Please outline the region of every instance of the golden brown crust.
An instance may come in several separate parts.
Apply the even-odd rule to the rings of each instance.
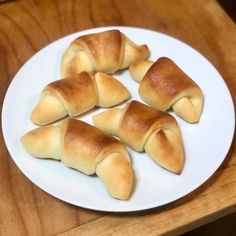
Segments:
[[[96,33],[92,34],[85,35],[78,38],[74,41],[75,44],[81,48],[88,54],[91,59],[94,66],[94,71],[106,71],[110,69],[108,68],[113,68],[113,70],[118,70],[120,64],[122,60],[124,44],[121,33],[117,30],[110,30],[108,31],[102,32],[99,34]]]
[[[81,72],[83,73],[77,75],[73,77],[55,81],[46,86],[43,92],[44,96],[48,94],[52,95],[52,94],[60,100],[70,116],[75,116],[84,112],[94,107],[96,103],[97,99],[97,94],[95,82],[93,76],[85,72]]]
[[[114,152],[121,153],[128,158],[128,154],[127,151],[121,143],[116,139],[112,137],[105,134],[98,129],[84,122],[73,119],[67,119],[64,123],[62,128],[63,132],[61,143],[63,146],[62,156],[62,160],[68,165],[75,168],[80,170],[88,174],[94,174],[96,169],[96,165],[108,155]],[[84,169],[81,169],[81,162],[82,160]],[[79,165],[74,164],[75,160]]]
[[[148,70],[142,80],[139,89],[139,94],[144,101],[156,108],[160,110],[165,111],[172,107],[176,114],[182,118],[189,122],[198,122],[202,111],[203,101],[203,95],[198,85],[177,66],[170,58],[162,57],[157,60]],[[184,110],[184,106],[186,107]],[[182,100],[183,98],[184,102]]]
[[[111,136],[105,134],[100,130],[84,122],[72,119],[68,119],[63,125],[63,134],[61,142],[63,149],[61,158],[64,164],[81,171],[89,175],[96,173],[101,179],[107,188],[112,197],[124,200],[128,199],[131,193],[133,182],[133,173],[128,152],[125,146],[118,140]]]
[[[62,58],[61,65],[61,72],[62,78],[84,71],[93,72],[104,72],[110,74],[114,74],[117,70],[126,68],[133,62],[137,60],[144,59],[150,54],[146,45],[136,45],[123,34],[118,30],[109,30],[102,32],[81,36],[74,40],[67,49],[64,54]]]
[[[177,174],[181,173],[184,165],[184,153],[182,139],[179,127],[174,117],[167,113],[159,111],[151,107],[136,101],[131,101],[122,109],[113,108],[109,110],[96,115],[93,118],[94,125],[104,131],[117,136],[130,147],[137,151],[144,151],[156,162],[161,166]]]
[[[195,82],[188,77],[174,62],[167,58],[163,57],[159,59],[149,68],[149,69],[142,80],[139,90],[141,94],[145,88],[145,92],[146,91],[150,89],[154,91],[159,94],[160,92],[161,100],[165,99],[163,103],[169,103],[170,99],[171,101],[174,95],[175,96],[182,91],[197,86]]]
[[[87,72],[83,72],[75,76],[55,81],[47,85],[42,92],[41,99],[32,112],[31,117],[31,121],[39,125],[46,125],[59,119],[62,118],[68,114],[70,116],[77,116],[91,109],[96,106],[103,107],[110,107],[118,104],[130,98],[130,94],[126,87],[113,77],[100,72],[93,75]]]
[[[120,199],[126,200],[130,196],[133,184],[133,172],[130,158],[126,147],[117,139],[111,136],[105,134],[100,130],[82,121],[70,118],[61,122],[56,125],[50,125],[38,128],[29,132],[22,137],[22,143],[27,152],[34,156],[41,158],[51,158],[60,160],[67,166],[80,171],[88,175],[97,174],[102,180],[111,196]]]
[[[148,136],[149,136],[155,126],[157,128],[163,126],[163,124],[167,124],[168,122],[173,120],[173,117],[166,113],[157,110],[136,101],[131,101],[127,106],[124,112],[123,118],[122,118],[120,126],[119,135],[123,141],[130,144],[132,148],[138,151],[144,151],[144,145]]]

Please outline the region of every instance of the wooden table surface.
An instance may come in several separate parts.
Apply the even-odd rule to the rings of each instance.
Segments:
[[[235,101],[236,93],[236,26],[215,0],[181,0],[137,0],[131,1],[115,0],[111,1],[107,0],[69,0],[65,1],[53,0],[18,0],[0,4],[0,95],[2,103],[7,89],[15,74],[26,61],[38,51],[48,44],[68,34],[90,28],[113,25],[132,26],[140,27],[154,30],[168,34],[185,42],[199,51],[213,63],[225,80]],[[58,235],[62,236],[77,235],[144,235],[179,234],[207,223],[230,213],[236,211],[236,140],[234,139],[230,150],[224,162],[214,175],[205,183],[195,191],[179,200],[161,207],[146,211],[133,213],[113,213],[99,212],[85,209],[68,204],[49,195],[30,182],[21,172],[14,163],[5,146],[1,131],[0,146],[0,235]],[[218,135],[216,130],[214,135]]]

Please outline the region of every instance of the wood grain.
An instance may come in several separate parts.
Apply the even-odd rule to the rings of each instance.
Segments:
[[[115,0],[69,0],[65,1],[55,0],[18,0],[0,4],[0,97],[2,103],[8,86],[16,73],[25,62],[38,51],[53,41],[71,33],[85,29],[102,26],[120,25],[141,27],[158,31],[175,37],[187,43],[199,51],[212,62],[222,75],[230,89],[235,102],[236,97],[236,26],[217,3],[212,0],[189,1],[173,0],[135,0],[131,1]],[[179,234],[206,223],[236,210],[236,153],[235,148],[236,142],[234,137],[231,149],[223,164],[211,179],[198,189],[189,195],[175,202],[159,208],[137,213],[121,214],[111,214],[83,209],[63,202],[52,197],[32,184],[20,171],[13,162],[4,144],[1,129],[0,148],[0,235],[78,235],[138,235]]]
[[[236,200],[235,192],[236,190],[236,165],[234,168],[230,168],[222,173],[218,172],[210,181],[199,189],[186,197],[166,206],[151,211],[131,214],[111,214],[66,232],[58,235],[59,236],[86,235],[161,235],[166,234],[166,228],[168,228],[172,235],[177,235],[209,221],[209,219],[217,219],[218,214],[228,214],[233,212],[236,210],[236,206],[233,206]],[[194,224],[190,223],[188,217],[190,217]],[[202,214],[204,211],[204,216],[202,219]],[[168,210],[168,218],[166,213]],[[217,212],[214,211],[217,207]]]

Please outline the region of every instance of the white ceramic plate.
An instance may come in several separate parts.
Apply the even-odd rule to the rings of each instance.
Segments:
[[[15,163],[28,178],[39,187],[48,193],[62,200],[75,205],[91,209],[106,211],[123,212],[142,210],[160,206],[169,203],[186,195],[204,183],[218,168],[226,156],[232,140],[235,122],[233,103],[229,92],[222,78],[212,64],[196,51],[187,45],[173,38],[163,34],[144,29],[124,27],[107,27],[88,30],[70,35],[47,46],[31,58],[18,72],[10,85],[5,97],[2,113],[2,124],[5,141],[8,149]],[[99,178],[87,176],[79,172],[66,167],[62,163],[52,160],[41,160],[30,156],[23,148],[20,142],[20,137],[28,131],[36,127],[31,123],[29,118],[32,110],[39,98],[41,90],[50,82],[60,78],[59,73],[60,61],[63,53],[73,39],[81,35],[115,28],[120,30],[132,40],[139,44],[147,44],[151,52],[151,59],[155,60],[162,56],[167,56],[176,62],[202,89],[204,96],[204,109],[199,124],[189,124],[176,117],[182,132],[185,148],[186,162],[182,174],[178,176],[163,169],[156,164],[144,153],[140,154],[129,149],[132,158],[135,175],[135,188],[130,199],[126,201],[115,200],[109,196]],[[129,77],[128,70],[115,76],[130,90],[133,99],[140,100],[137,92],[138,84]],[[81,118],[91,124],[91,116],[95,113],[99,112],[103,109],[98,109]]]

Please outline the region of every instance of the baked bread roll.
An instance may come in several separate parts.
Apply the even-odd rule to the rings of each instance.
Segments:
[[[114,73],[118,70],[127,68],[133,62],[137,60],[144,59],[148,57],[149,53],[148,49],[146,45],[137,45],[129,39],[122,33],[118,30],[109,30],[103,32],[90,34],[79,37],[72,42],[67,49],[64,54],[62,58],[61,65],[61,74],[62,78],[66,77],[85,71],[91,72],[93,73],[98,71],[103,72],[110,74]]]
[[[118,137],[126,144],[133,149],[140,152],[144,151],[157,163],[161,166],[170,171],[177,174],[180,174],[184,165],[184,152],[181,134],[177,123],[174,117],[167,113],[159,111],[151,107],[136,101],[132,101],[123,108],[112,108],[99,114],[93,116],[93,122],[95,126],[108,133]]]
[[[94,75],[86,72],[82,72],[82,73],[75,75],[72,77],[55,81],[49,84],[43,89],[39,103],[35,107],[32,112],[31,117],[32,122],[39,125],[46,125],[61,118],[62,118],[68,114],[70,116],[76,116],[81,114],[91,109],[96,106],[103,107],[108,107],[113,106],[122,102],[130,98],[130,94],[124,85],[123,85],[117,80],[111,76],[103,73],[97,73]]]
[[[140,83],[139,89],[138,91],[141,98],[146,102],[159,110],[164,111],[168,110],[170,107],[180,117],[186,121],[192,123],[198,122],[200,118],[202,112],[203,106],[203,95],[201,90],[199,86],[176,65],[171,59],[164,57],[160,58],[154,63],[151,61],[140,61],[132,64],[129,69],[130,74],[132,78]]]
[[[26,151],[31,155],[40,158],[50,158],[62,161],[67,166],[80,171],[88,175],[92,175],[96,173],[101,179],[112,197],[125,200],[130,196],[133,184],[133,173],[130,158],[126,147],[118,140],[110,136],[105,134],[97,128],[86,123],[75,119],[69,118],[55,125],[50,125],[37,128],[25,134],[21,139],[23,145]]]

